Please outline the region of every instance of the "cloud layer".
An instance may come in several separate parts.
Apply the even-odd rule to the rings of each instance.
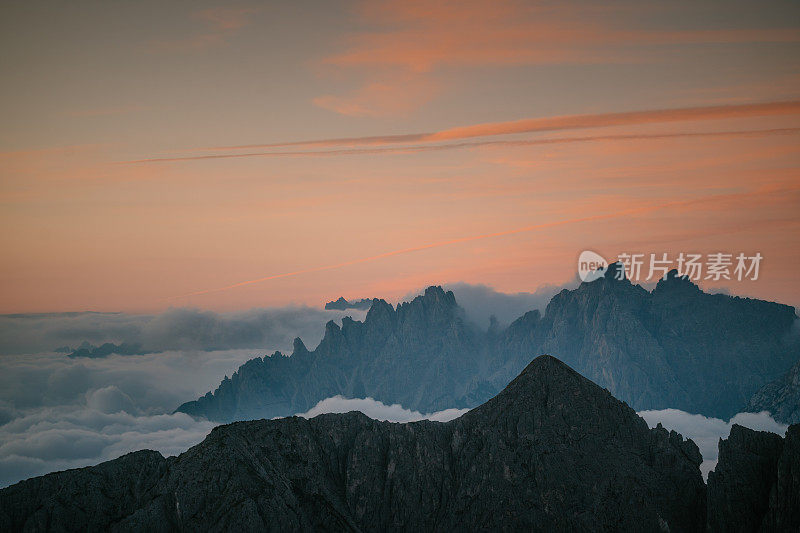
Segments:
[[[256,355],[252,350],[227,350],[223,351],[172,351],[136,356],[113,355],[98,359],[72,359],[63,354],[8,355],[0,357],[0,486],[52,471],[95,464],[135,450],[149,448],[167,455],[174,455],[201,441],[215,424],[194,420],[183,413],[171,414],[181,402],[198,396],[215,387],[222,375],[230,374],[244,362]]]
[[[411,422],[421,420],[430,420],[445,422],[459,417],[470,410],[468,409],[451,409],[425,414],[403,408],[400,404],[387,405],[371,398],[351,399],[345,398],[340,395],[336,395],[319,402],[308,411],[297,415],[302,417],[309,418],[325,413],[345,413],[353,411],[358,411],[373,419],[384,421],[399,422]]]
[[[309,344],[315,344],[321,339],[326,321],[348,315],[359,318],[363,312],[357,310],[339,311],[328,311],[306,307],[279,307],[224,313],[185,308],[172,308],[157,315],[137,315],[121,313],[64,313],[0,315],[0,354],[40,353],[62,346],[76,347],[85,341],[98,345],[106,342],[140,344],[149,351],[184,350],[218,350],[247,348],[285,350],[291,348],[293,337],[300,336]]]

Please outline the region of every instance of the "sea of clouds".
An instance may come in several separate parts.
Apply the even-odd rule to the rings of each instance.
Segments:
[[[92,465],[139,449],[153,449],[166,456],[179,454],[203,440],[215,424],[173,411],[179,404],[216,388],[222,376],[232,374],[240,365],[254,356],[253,350],[225,350],[221,351],[172,351],[133,356],[113,355],[99,359],[71,358],[61,353],[3,356],[0,362],[0,488],[48,472]],[[372,399],[347,399],[337,396],[322,401],[301,416],[312,417],[322,413],[337,413],[358,410],[375,419],[405,422],[426,419],[445,421],[458,417],[467,410],[450,409],[442,412],[425,414],[405,409],[398,405],[386,405]]]
[[[0,486],[52,471],[95,464],[138,449],[154,449],[166,455],[176,455],[201,441],[214,425],[173,411],[181,404],[216,388],[224,375],[230,375],[242,364],[253,357],[270,354],[276,350],[290,351],[293,338],[299,336],[312,347],[322,338],[325,322],[347,315],[362,319],[364,311],[328,311],[302,307],[284,307],[223,314],[193,309],[172,309],[155,315],[134,315],[119,313],[61,313],[0,316]],[[100,358],[73,358],[53,350],[62,346],[76,347],[85,341],[92,343],[139,343],[152,353],[141,355],[111,355]]]

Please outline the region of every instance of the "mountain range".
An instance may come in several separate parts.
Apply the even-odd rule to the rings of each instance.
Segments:
[[[673,270],[650,291],[618,275],[620,266],[612,263],[603,277],[554,295],[544,313],[531,310],[503,329],[495,321],[485,330],[467,321],[452,292],[429,286],[424,294],[396,307],[375,298],[363,322],[345,318],[341,326],[329,321],[322,341],[312,352],[297,338],[291,356],[278,353],[248,361],[214,391],[178,407],[178,411],[220,422],[285,416],[306,411],[323,399],[337,395],[353,398],[368,397],[422,412],[475,407],[501,391],[536,355],[551,353],[638,410],[672,408],[726,419],[743,410],[756,391],[782,376],[800,359],[800,340],[794,328],[797,317],[793,307],[759,300],[705,292]]]

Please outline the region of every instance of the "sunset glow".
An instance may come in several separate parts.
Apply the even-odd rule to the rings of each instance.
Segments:
[[[0,8],[3,127],[0,131],[1,313],[96,310],[140,312],[183,306],[228,310],[299,303],[317,306],[338,296],[399,298],[425,285],[466,281],[513,293],[573,280],[579,252],[590,249],[610,258],[622,253],[762,253],[764,260],[758,281],[702,281],[701,286],[800,306],[800,33],[798,4],[655,2],[392,2],[310,2],[263,4],[157,3],[7,4]]]

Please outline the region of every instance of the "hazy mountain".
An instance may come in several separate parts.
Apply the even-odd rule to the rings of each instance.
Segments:
[[[800,361],[798,361],[788,372],[778,379],[766,385],[756,392],[750,400],[745,410],[752,412],[769,411],[777,421],[789,424],[800,423]]]
[[[73,358],[78,357],[96,358],[103,357],[114,354],[121,355],[143,355],[151,352],[144,349],[141,344],[136,343],[132,344],[124,343],[119,344],[109,343],[105,343],[100,346],[95,346],[85,341],[81,346],[76,349],[71,351],[68,356]]]
[[[327,302],[324,307],[327,310],[340,310],[357,309],[364,310],[369,309],[372,304],[373,299],[363,299],[355,300],[351,302],[343,297],[341,297],[334,301]]]
[[[475,376],[487,368],[487,336],[465,321],[452,293],[432,286],[421,296],[394,308],[383,300],[375,300],[363,323],[344,317],[341,328],[334,322],[328,322],[323,339],[314,351],[310,351],[296,338],[291,358],[277,352],[270,357],[256,358],[246,363],[230,378],[226,378],[215,392],[181,406],[178,411],[219,421],[227,421],[284,416],[306,411],[325,398],[337,395],[353,398],[371,397],[389,404],[398,403],[409,409],[431,412],[453,407],[472,407],[480,403],[468,395]],[[485,400],[500,389],[494,389],[480,400]]]
[[[541,355],[495,398],[447,424],[429,421],[400,424],[374,421],[359,413],[321,415],[312,419],[292,418],[236,423],[216,428],[202,443],[177,457],[165,459],[156,452],[140,451],[100,465],[34,478],[0,491],[0,529],[149,530],[290,530],[305,529],[365,531],[410,530],[546,530],[703,531],[706,520],[705,488],[698,467],[701,457],[694,443],[662,428],[651,429],[632,409],[554,358]]]
[[[708,474],[708,531],[800,531],[800,436],[800,425],[789,426],[785,439],[772,433],[755,431],[734,424],[727,439],[719,441],[719,461],[715,470]]]
[[[497,365],[507,364],[506,376],[525,363],[519,359],[533,353],[552,353],[639,410],[672,408],[726,419],[738,412],[758,388],[782,374],[800,357],[800,344],[792,331],[796,316],[792,307],[775,303],[720,294],[706,294],[690,281],[673,271],[650,292],[615,275],[616,265],[612,264],[604,278],[580,286],[574,291],[562,291],[551,300],[543,317],[530,312],[509,327],[498,355]]]
[[[399,403],[409,409],[425,412],[476,406],[501,390],[533,358],[544,353],[552,353],[638,410],[674,408],[726,419],[735,414],[759,388],[782,374],[800,357],[800,343],[790,334],[796,317],[792,307],[769,302],[702,292],[696,285],[672,272],[650,292],[625,280],[617,280],[611,267],[605,277],[553,296],[543,316],[539,311],[528,312],[504,329],[495,324],[486,331],[466,320],[452,293],[432,286],[424,294],[395,308],[376,298],[363,322],[344,319],[341,327],[329,321],[322,342],[312,352],[297,338],[291,358],[278,353],[249,361],[211,393],[179,407],[179,411],[221,422],[288,415],[306,411],[322,399],[337,395],[353,398],[371,397],[388,404]]]

